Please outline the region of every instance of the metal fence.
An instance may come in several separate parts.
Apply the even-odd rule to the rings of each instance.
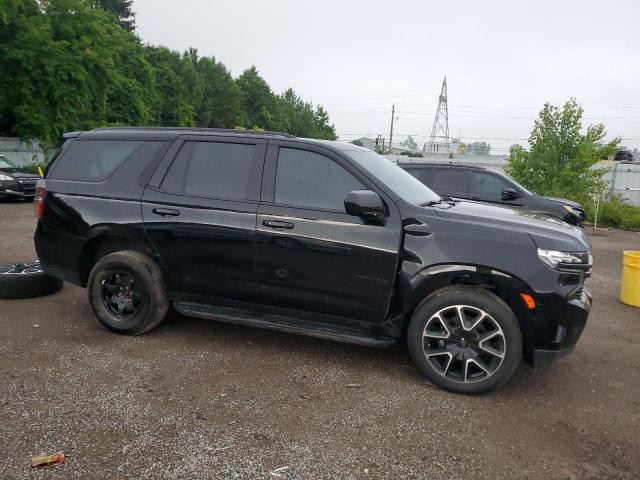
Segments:
[[[640,206],[640,164],[629,164],[617,162],[608,162],[615,164],[609,167],[609,171],[604,177],[608,183],[610,195],[616,194],[621,196],[633,205]]]
[[[603,178],[607,183],[608,187],[608,191],[611,195],[616,194],[627,200],[631,205],[640,206],[640,164],[636,163],[622,163],[618,161],[603,160],[595,164],[593,168],[608,170]],[[448,164],[469,164],[503,172],[508,157],[472,155],[456,156],[452,159],[445,156],[430,156],[428,159],[424,158],[410,158],[406,156],[396,155],[385,155],[385,157],[394,162],[410,163],[414,162],[418,163],[427,161],[430,162]]]
[[[0,154],[12,162],[21,166],[32,165],[46,162],[54,152],[54,148],[43,149],[38,141],[34,140],[30,142],[26,142],[22,141],[18,138],[12,137],[0,137]]]

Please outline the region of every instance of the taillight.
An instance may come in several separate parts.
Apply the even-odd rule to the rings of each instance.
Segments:
[[[39,179],[36,184],[35,195],[34,200],[35,210],[38,220],[42,217],[44,206],[44,202],[46,195],[46,184],[44,179]]]

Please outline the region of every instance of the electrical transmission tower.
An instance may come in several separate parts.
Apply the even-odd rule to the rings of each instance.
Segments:
[[[439,151],[449,153],[449,135],[448,112],[447,87],[446,75],[443,81],[441,92],[434,122],[430,138],[428,143],[425,147],[426,153],[425,151],[426,157]]]

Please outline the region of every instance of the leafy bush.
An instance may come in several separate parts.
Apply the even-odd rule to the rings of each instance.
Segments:
[[[616,196],[599,204],[598,219],[598,226],[607,227],[613,227],[627,229],[640,230],[640,207],[634,206],[629,204],[622,198]],[[593,222],[595,218],[595,209],[593,202],[584,204],[587,215],[588,221]]]

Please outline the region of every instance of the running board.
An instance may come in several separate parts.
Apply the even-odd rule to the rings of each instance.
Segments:
[[[195,317],[242,325],[316,337],[341,342],[377,348],[387,348],[396,344],[397,340],[387,337],[375,337],[368,331],[347,327],[342,328],[325,322],[261,311],[242,308],[187,302],[174,302],[173,306],[180,313],[186,316]]]

